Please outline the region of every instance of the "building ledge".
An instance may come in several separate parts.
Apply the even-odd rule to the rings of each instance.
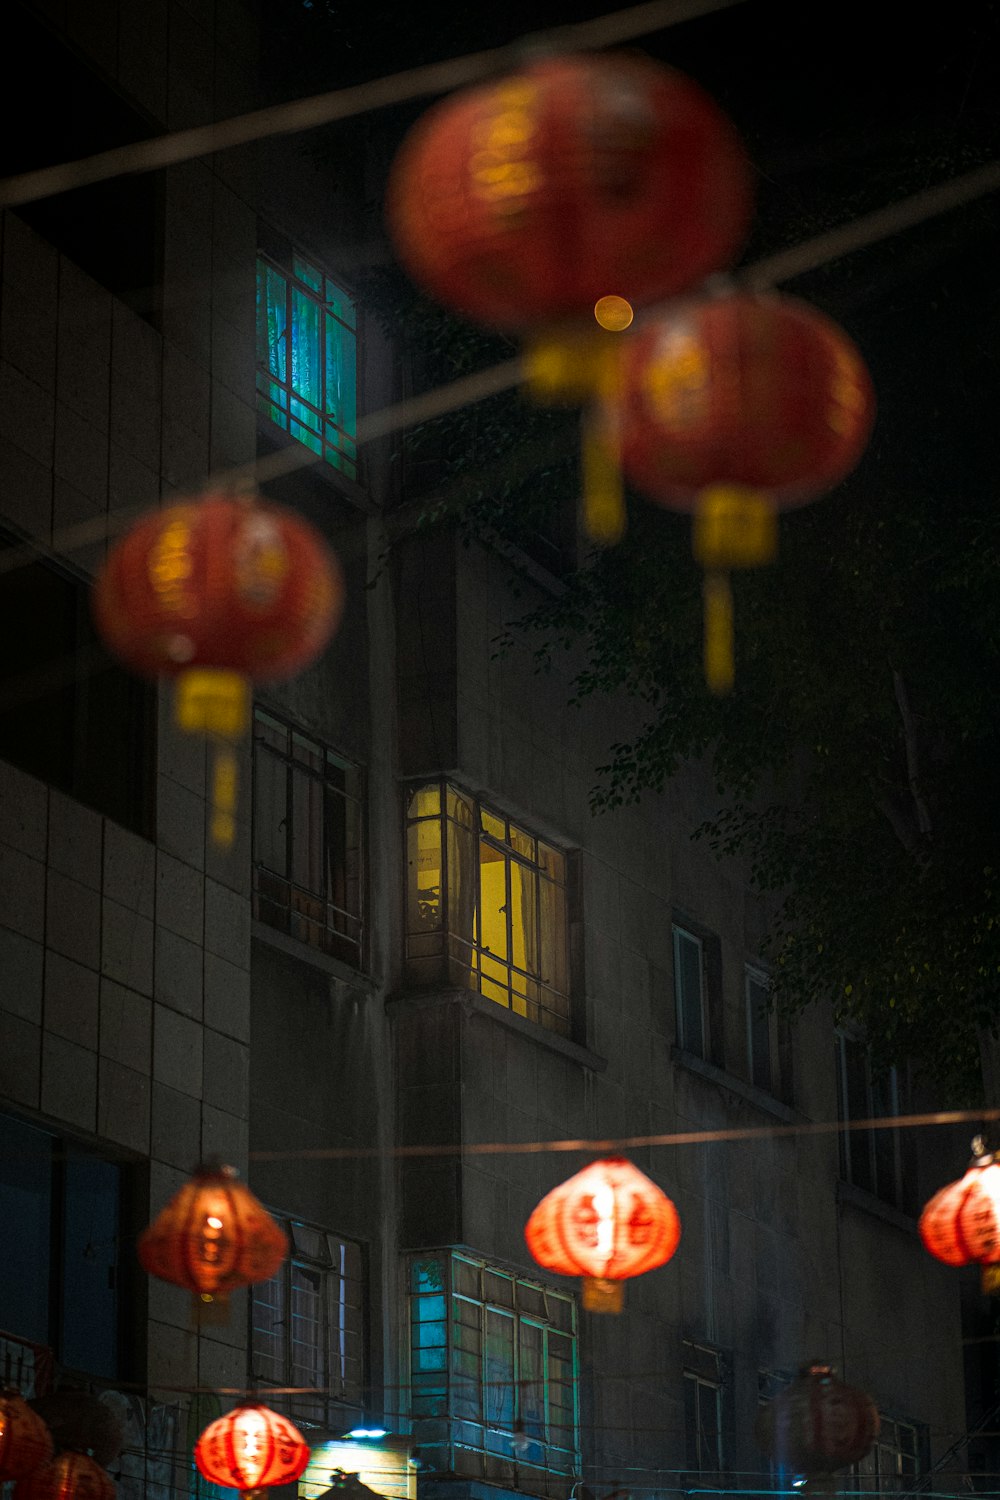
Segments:
[[[538,1045],[563,1056],[577,1064],[594,1072],[604,1072],[608,1061],[585,1046],[526,1019],[473,991],[461,989],[437,989],[429,991],[409,991],[389,997],[385,1005],[390,1017],[396,1010],[427,1008],[444,1004],[459,1004],[468,1015],[474,1014],[482,1016],[494,1023],[504,1026]]]
[[[515,1490],[502,1483],[474,1477],[440,1475],[426,1476],[421,1474],[419,1478],[419,1491],[424,1500],[528,1500],[545,1492],[538,1490]],[[573,1484],[572,1475],[558,1476],[552,1475],[555,1482],[565,1481],[565,1489],[568,1495]]]
[[[842,1179],[838,1179],[836,1192],[838,1208],[852,1208],[866,1214],[879,1219],[912,1237],[916,1234],[916,1221],[911,1216],[866,1190]]]
[[[251,921],[251,938],[334,977],[343,983],[357,989],[373,992],[378,987],[371,976],[353,968],[345,962],[325,953],[321,950],[288,935],[255,918]]]
[[[747,1081],[729,1073],[716,1065],[675,1045],[671,1050],[671,1059],[674,1064],[709,1081],[726,1092],[745,1101],[761,1112],[788,1124],[798,1123],[804,1118],[801,1114],[774,1096]]]

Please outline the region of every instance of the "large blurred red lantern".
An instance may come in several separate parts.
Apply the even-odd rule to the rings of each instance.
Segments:
[[[210,1424],[202,1433],[194,1449],[195,1462],[201,1474],[212,1483],[238,1489],[243,1497],[258,1496],[265,1488],[294,1482],[307,1467],[310,1456],[309,1446],[292,1422],[262,1404],[248,1404],[236,1408]]]
[[[345,593],[340,567],[316,529],[292,513],[259,500],[212,493],[199,502],[171,505],[144,518],[113,548],[95,585],[92,601],[96,623],[107,648],[140,675],[177,677],[176,716],[181,727],[231,744],[245,733],[249,722],[251,680],[283,679],[306,667],[322,649],[339,623]],[[237,762],[229,749],[216,758],[213,795],[213,838],[223,844],[233,841]]]
[[[15,1500],[115,1500],[116,1492],[115,1486],[109,1475],[95,1460],[84,1454],[72,1451],[65,1451],[17,1483],[14,1493]]]
[[[5,1389],[0,1394],[0,1482],[23,1479],[51,1459],[53,1452],[53,1439],[45,1422],[27,1403],[16,1389]]]
[[[544,322],[586,315],[609,294],[642,303],[677,294],[733,260],[748,226],[751,201],[749,169],[735,129],[710,98],[685,76],[640,57],[612,55],[549,57],[516,74],[452,95],[428,111],[403,144],[393,168],[388,191],[388,221],[401,259],[414,278],[442,302],[485,324],[522,332]]]
[[[831,1365],[815,1361],[802,1367],[796,1379],[758,1414],[755,1431],[760,1448],[775,1462],[796,1474],[821,1478],[859,1461],[870,1451],[881,1427],[876,1404],[862,1391],[837,1380]]]
[[[975,1262],[982,1266],[982,1290],[990,1295],[1000,1293],[1000,1166],[995,1155],[986,1151],[983,1140],[977,1137],[973,1144],[974,1155],[965,1176],[943,1188],[930,1199],[920,1217],[918,1228],[924,1246],[935,1257],[948,1265],[959,1266]]]
[[[706,675],[713,690],[726,692],[732,683],[732,606],[727,571],[770,561],[776,549],[776,511],[805,503],[833,487],[856,465],[866,446],[874,418],[874,393],[864,361],[849,338],[833,321],[805,304],[785,297],[741,294],[691,301],[650,323],[623,347],[621,438],[623,468],[637,489],[666,506],[695,513],[694,551],[706,571]]]
[[[588,1311],[619,1313],[623,1302],[622,1281],[660,1266],[672,1257],[680,1240],[680,1219],[672,1201],[626,1158],[606,1158],[593,1163],[547,1194],[534,1209],[524,1231],[529,1252],[540,1265],[568,1276],[583,1276],[583,1305]]]
[[[191,1290],[200,1316],[213,1313],[224,1319],[229,1294],[233,1289],[272,1278],[288,1253],[287,1237],[249,1188],[238,1182],[234,1167],[206,1165],[198,1168],[138,1239],[138,1257],[144,1269],[151,1275]]]

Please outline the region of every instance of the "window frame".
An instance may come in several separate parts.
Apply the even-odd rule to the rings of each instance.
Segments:
[[[890,1129],[856,1131],[843,1128],[838,1132],[840,1175],[842,1180],[901,1211],[906,1212],[907,1188],[900,1131],[894,1127]],[[862,1119],[886,1118],[899,1114],[900,1071],[896,1065],[891,1066],[886,1075],[889,1092],[888,1108],[878,1108],[874,1092],[870,1050],[859,1033],[846,1028],[837,1028],[835,1032],[835,1053],[838,1117],[843,1127],[851,1123],[851,1087],[848,1072],[848,1049],[857,1048],[863,1066],[864,1110],[855,1117]],[[892,1158],[891,1180],[888,1192],[883,1181],[884,1161],[878,1150],[878,1137],[887,1137],[890,1143]],[[868,1165],[862,1173],[856,1164],[855,1153],[863,1148]],[[861,1143],[856,1149],[853,1144],[856,1140]]]
[[[265,703],[255,702],[253,711],[252,892],[254,917],[265,924],[364,973],[367,962],[367,792],[364,768]],[[295,802],[293,777],[296,773],[322,788],[322,848],[319,861],[327,887],[326,893],[310,889],[295,881]],[[284,767],[285,871],[274,870],[260,857],[258,825],[260,782],[259,755],[268,755]],[[357,891],[357,911],[339,905],[329,894],[331,878],[331,832],[328,804],[329,796],[339,796],[345,805],[353,803],[357,822],[356,875],[348,874],[350,849],[345,815],[345,837],[342,862],[345,884],[350,881]],[[285,751],[280,751],[257,732],[262,719],[286,735]],[[295,758],[296,738],[312,749],[322,762],[322,772]],[[326,775],[332,763],[344,773],[345,785],[341,790]],[[308,904],[322,904],[323,918],[318,917]],[[287,888],[287,901],[282,905],[278,885]],[[285,913],[284,922],[264,913],[267,906],[275,916]],[[343,921],[339,927],[330,919],[333,912]],[[270,892],[262,889],[268,881],[275,882]]]
[[[0,1114],[0,1127],[39,1136],[41,1180],[44,1176],[45,1257],[34,1262],[41,1285],[38,1306],[44,1304],[46,1325],[43,1340],[25,1325],[0,1329],[7,1383],[34,1380],[34,1394],[44,1394],[56,1370],[105,1385],[134,1380],[144,1367],[143,1337],[144,1323],[135,1301],[143,1279],[137,1261],[122,1253],[122,1247],[137,1235],[148,1214],[148,1197],[142,1163],[122,1154],[111,1155],[63,1131],[5,1109]],[[94,1186],[85,1179],[76,1186],[77,1197],[87,1204],[84,1259],[107,1269],[107,1280],[97,1291],[108,1290],[114,1311],[114,1328],[103,1359],[92,1358],[90,1363],[72,1363],[72,1349],[93,1348],[92,1336],[81,1324],[67,1336],[67,1309],[77,1310],[91,1295],[74,1286],[69,1274],[73,1257],[72,1178],[74,1166],[103,1168],[113,1185],[113,1230],[94,1239]],[[25,1165],[34,1153],[34,1143],[22,1143],[11,1161]],[[16,1376],[11,1356],[22,1348],[31,1353],[31,1360],[18,1358]]]
[[[257,415],[274,431],[308,448],[322,460],[321,472],[332,472],[352,485],[364,485],[364,469],[357,436],[358,414],[361,404],[361,311],[353,291],[337,276],[331,275],[323,261],[261,224],[255,263],[256,291],[255,316],[256,341],[255,390]],[[317,309],[317,335],[319,342],[320,405],[295,387],[288,354],[288,334],[295,324],[296,294]],[[354,400],[351,430],[327,411],[331,364],[329,353],[327,317],[331,318],[339,331],[353,339],[353,369],[350,374]],[[285,375],[272,368],[269,339],[262,337],[262,287],[266,287],[268,269],[284,281],[285,321],[278,341],[285,340]],[[320,282],[318,287],[303,270]]]
[[[288,1236],[290,1251],[274,1277],[249,1287],[247,1355],[249,1381],[263,1392],[276,1392],[267,1400],[279,1410],[287,1410],[294,1420],[308,1426],[337,1426],[342,1418],[345,1429],[365,1413],[369,1360],[369,1275],[367,1247],[359,1241],[293,1215],[269,1210]],[[325,1387],[324,1394],[281,1394],[281,1388],[303,1385],[296,1363],[296,1343],[292,1326],[295,1269],[322,1275],[322,1347],[319,1351],[324,1367],[317,1385]],[[279,1318],[272,1329],[258,1329],[256,1315],[266,1289],[280,1283]],[[327,1294],[327,1281],[336,1281],[343,1290],[355,1279],[347,1272],[345,1252],[353,1252],[357,1260],[358,1300],[352,1305],[341,1296],[331,1303]],[[256,1337],[259,1331],[275,1337],[279,1342],[281,1368],[276,1378],[273,1373],[262,1373],[265,1361],[273,1357],[259,1350]],[[326,1261],[296,1245],[296,1229],[322,1237],[330,1259]],[[339,1393],[334,1395],[335,1331],[331,1313],[340,1307],[341,1361],[342,1370]],[[356,1334],[359,1345],[356,1376],[347,1378],[346,1339]],[[336,1241],[341,1248],[342,1269],[334,1264],[329,1242]],[[348,1329],[346,1309],[353,1305],[358,1329]]]
[[[762,1014],[755,1015],[751,1001],[751,986],[756,985],[768,992],[771,988],[771,977],[766,970],[747,962],[744,966],[744,1003],[746,1022],[747,1060],[747,1073],[749,1081],[764,1092],[777,1097],[780,1090],[780,1064],[776,1020],[773,1012],[768,1006]],[[767,1081],[763,1082],[756,1076],[755,1025],[763,1028],[766,1041],[767,1059]]]
[[[685,1464],[688,1472],[699,1475],[721,1474],[724,1470],[723,1413],[723,1385],[720,1378],[714,1379],[686,1366],[681,1374],[684,1381],[685,1447]],[[714,1454],[710,1455],[718,1461],[708,1466],[701,1463],[706,1430],[702,1425],[702,1391],[711,1391],[714,1396]],[[691,1430],[689,1423],[688,1388],[690,1384],[695,1388],[693,1410],[695,1417],[695,1431]],[[699,1461],[693,1466],[690,1461],[694,1453]]]
[[[411,1427],[423,1453],[436,1449],[447,1465],[438,1471],[508,1482],[531,1493],[565,1494],[565,1486],[581,1473],[579,1313],[576,1296],[457,1246],[413,1252],[407,1258],[407,1300],[409,1311],[408,1367]],[[501,1382],[491,1377],[490,1317],[510,1320],[510,1376]],[[567,1383],[552,1371],[558,1367],[552,1348],[553,1339],[563,1340],[569,1347],[571,1401],[554,1404],[551,1387]],[[539,1378],[525,1377],[525,1329],[541,1331]],[[541,1388],[543,1436],[528,1433],[526,1423],[537,1420],[537,1412],[530,1417],[522,1393],[526,1387]],[[509,1410],[491,1419],[486,1402],[489,1389],[510,1390]],[[427,1291],[417,1288],[421,1266],[438,1266],[441,1279]],[[438,1313],[443,1303],[443,1317],[420,1318],[421,1304]],[[509,1302],[500,1300],[494,1293],[509,1285]],[[553,1411],[569,1415],[569,1423],[553,1422]],[[476,1276],[476,1295],[469,1292],[470,1277]],[[475,1375],[469,1375],[470,1362],[479,1363]],[[429,1336],[422,1342],[418,1336],[422,1329]]]
[[[918,1484],[926,1466],[927,1429],[923,1424],[896,1419],[880,1412],[880,1431],[869,1453],[851,1468],[851,1476],[859,1491],[884,1495],[912,1492]],[[906,1452],[900,1439],[903,1430],[910,1435],[911,1448]],[[906,1458],[912,1459],[912,1473],[904,1473],[902,1465]]]
[[[675,1021],[679,1048],[706,1061],[711,1060],[712,1035],[708,990],[706,945],[704,937],[678,921],[672,923],[672,942]],[[698,957],[700,1034],[700,1045],[694,1046],[688,1036],[685,1021],[685,999],[682,995],[682,967],[679,954],[681,944],[680,939],[695,945]]]
[[[507,1010],[567,1038],[573,1036],[574,981],[571,938],[574,869],[571,851],[535,831],[494,804],[443,777],[409,784],[404,809],[406,857],[404,908],[406,924],[406,968],[409,979],[440,984],[444,979],[475,991]],[[505,953],[494,951],[483,939],[484,896],[482,870],[484,848],[504,861],[504,879]],[[534,886],[532,922],[537,959],[537,973],[515,961],[512,872],[515,866],[530,873]],[[428,845],[439,879],[436,909],[422,926],[416,915],[424,905],[420,900],[421,826],[438,828],[436,849]],[[468,930],[461,930],[463,912],[451,908],[464,905],[462,892],[452,890],[456,877],[451,865],[464,838],[474,874],[463,896],[470,905]],[[420,795],[438,799],[429,812],[420,812]],[[550,932],[544,917],[546,891],[553,910]],[[487,819],[504,826],[504,838],[487,826]],[[515,846],[518,838],[531,844],[533,856]],[[453,816],[453,807],[466,809],[463,816]],[[551,974],[541,972],[548,962],[554,966]]]

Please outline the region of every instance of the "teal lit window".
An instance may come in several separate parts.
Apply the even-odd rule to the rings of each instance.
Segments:
[[[423,1459],[438,1473],[467,1475],[497,1481],[532,1494],[566,1494],[566,1485],[579,1471],[576,1305],[573,1297],[452,1250],[415,1255],[410,1264],[412,1428]]]
[[[314,264],[292,250],[285,265],[261,253],[257,262],[257,411],[350,478],[357,479],[357,319],[355,306],[349,295]]]

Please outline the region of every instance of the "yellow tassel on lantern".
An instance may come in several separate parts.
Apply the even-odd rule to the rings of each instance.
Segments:
[[[716,486],[703,492],[694,514],[693,555],[706,571],[703,586],[704,620],[704,667],[707,686],[718,695],[730,692],[734,681],[734,641],[733,600],[729,577],[730,569],[758,567],[774,559],[777,548],[777,517],[775,507],[766,494],[733,486]]]
[[[620,540],[625,528],[624,488],[620,465],[620,363],[616,347],[602,334],[587,331],[558,334],[530,345],[525,354],[526,380],[532,395],[539,401],[578,401],[585,404],[581,452],[583,524],[589,537],[601,545],[610,545]]]
[[[213,842],[220,847],[232,846],[235,836],[235,815],[238,785],[238,763],[232,748],[247,732],[250,720],[251,697],[249,680],[238,673],[218,669],[194,668],[181,673],[177,680],[175,711],[177,724],[185,732],[206,734],[213,742],[213,755],[210,832]]]

